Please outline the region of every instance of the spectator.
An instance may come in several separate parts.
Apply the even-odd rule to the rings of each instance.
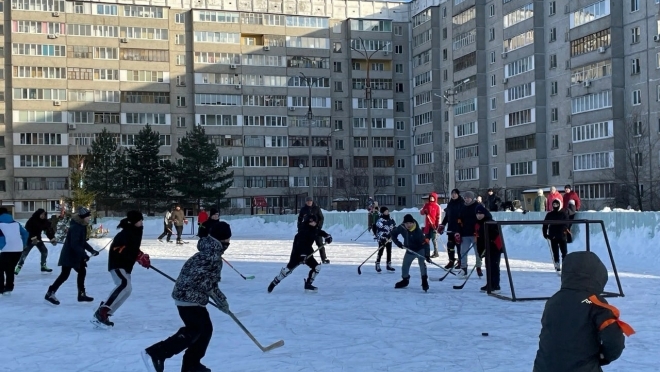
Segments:
[[[495,196],[494,191],[491,187],[489,190],[488,188],[488,196],[486,202],[486,206],[488,210],[492,212],[496,212],[499,211],[501,203],[502,203],[501,199],[496,195]]]
[[[545,211],[546,207],[547,199],[544,195],[543,189],[539,189],[537,193],[538,193],[538,195],[534,200],[534,211],[537,212]]]

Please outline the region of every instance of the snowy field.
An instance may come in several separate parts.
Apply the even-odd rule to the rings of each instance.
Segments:
[[[543,301],[511,303],[478,292],[486,280],[473,276],[463,290],[452,289],[461,282],[452,276],[439,283],[443,270],[430,267],[430,291],[422,292],[416,262],[411,269],[411,284],[407,289],[395,290],[394,283],[399,280],[403,251],[394,247],[395,274],[375,273],[372,260],[362,268],[362,275],[357,275],[357,266],[376,248],[368,234],[352,243],[363,229],[328,228],[335,240],[327,249],[331,265],[324,265],[314,284],[320,288],[317,294],[304,293],[302,285],[309,269],[300,267],[269,294],[265,288],[289,258],[294,227],[287,224],[261,224],[254,219],[233,222],[234,238],[225,258],[245,275],[256,275],[255,280],[244,280],[225,264],[221,288],[228,297],[230,308],[264,345],[283,339],[284,347],[263,354],[226,314],[209,307],[214,324],[214,335],[203,363],[214,371],[383,371],[530,372],[537,347]],[[139,372],[145,370],[139,354],[142,349],[173,334],[182,325],[171,297],[172,283],[155,272],[136,266],[133,275],[133,294],[112,319],[115,323],[114,330],[96,330],[90,322],[95,308],[111,291],[113,284],[107,270],[107,252],[89,261],[86,292],[96,300],[90,304],[77,303],[74,273],[56,294],[62,303],[58,308],[46,304],[42,297],[60,270],[56,266],[60,247],[48,246],[51,252],[48,261],[55,272],[45,276],[38,271],[38,252],[33,251],[17,279],[13,296],[0,298],[1,332],[0,371],[23,372],[103,372],[114,371]],[[653,345],[660,337],[660,321],[656,315],[660,294],[660,272],[656,245],[645,256],[639,245],[649,246],[649,242],[614,239],[616,261],[626,297],[609,300],[622,311],[622,318],[636,328],[637,334],[629,338],[622,358],[604,370],[615,372],[657,372],[659,359]],[[521,297],[550,296],[559,288],[560,280],[553,270],[548,249],[535,227],[517,228],[505,229],[505,239],[510,256],[516,293]],[[180,246],[158,242],[155,238],[162,228],[157,221],[149,221],[146,227],[142,250],[150,255],[154,266],[173,276],[177,275],[184,261],[196,252],[194,238],[186,237],[190,244]],[[181,354],[166,362],[166,371],[180,371]],[[597,239],[592,239],[596,251],[610,269],[606,253]],[[110,239],[106,238],[89,241],[100,250]],[[635,245],[635,255],[624,254],[627,244]],[[503,294],[510,290],[503,270],[502,284]],[[612,274],[606,290],[617,292]],[[584,249],[583,243],[569,245],[570,250]],[[436,262],[444,264],[447,256],[443,254]]]

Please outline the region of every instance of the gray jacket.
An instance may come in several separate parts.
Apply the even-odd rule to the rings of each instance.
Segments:
[[[172,293],[172,297],[178,305],[189,304],[194,304],[202,306],[206,306],[209,301],[209,294],[211,293],[223,302],[226,298],[219,288],[218,283],[221,277],[222,263],[222,255],[226,249],[219,241],[210,236],[207,236],[199,240],[198,245],[199,252],[193,255],[183,266],[176,282]]]
[[[183,226],[185,218],[183,210],[175,210],[171,212],[171,217],[170,217],[174,224],[174,226]]]
[[[63,245],[58,263],[58,266],[76,268],[80,267],[88,257],[85,251],[92,253],[96,252],[87,242],[87,222],[76,214],[71,217],[69,228]]]

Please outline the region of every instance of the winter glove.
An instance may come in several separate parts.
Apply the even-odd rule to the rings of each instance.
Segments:
[[[83,259],[83,263],[85,263],[89,261],[90,260],[90,256],[85,255],[85,257]]]
[[[229,307],[226,296],[218,289],[209,295],[211,298],[216,304],[219,310],[227,314],[229,313]]]
[[[137,263],[141,265],[142,267],[149,268],[150,266],[150,258],[148,254],[145,254],[141,252],[140,253],[137,258]]]
[[[324,242],[325,240],[325,244],[331,244],[333,240],[332,236],[331,235],[327,235],[329,236],[325,237]]]
[[[100,252],[96,250],[93,250],[91,254],[93,255],[91,256],[98,256]]]
[[[438,234],[442,235],[444,233],[445,227],[444,225],[439,225],[439,226],[437,230]]]
[[[462,240],[460,233],[455,233],[454,236],[454,240],[456,244],[461,244]]]
[[[50,240],[50,243],[54,246],[58,245],[57,244],[57,242],[55,238],[54,238]]]
[[[398,248],[403,249],[404,249],[404,247],[402,243],[398,241],[394,241],[395,244]]]
[[[188,224],[188,220],[186,219],[185,218],[183,222],[185,222],[183,223],[187,225]]]

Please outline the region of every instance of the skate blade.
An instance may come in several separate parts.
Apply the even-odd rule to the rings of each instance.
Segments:
[[[10,292],[3,292],[2,295],[4,297],[10,297],[12,293]]]
[[[318,291],[319,290],[315,290],[305,289],[305,292],[308,293],[317,293]]]
[[[152,361],[151,356],[146,353],[146,350],[142,350],[141,352],[141,356],[147,371],[152,372],[157,372],[154,366]]]
[[[58,304],[56,304],[51,302],[47,300],[44,300],[44,302],[48,305],[53,306],[51,307],[56,307],[60,305]]]
[[[41,274],[45,274],[43,275],[47,274],[51,274],[53,272],[51,271],[52,272],[45,271],[41,271]]]
[[[112,326],[109,326],[102,323],[97,320],[93,319],[91,319],[90,322],[94,325],[96,329],[104,330],[108,330],[112,329]]]

